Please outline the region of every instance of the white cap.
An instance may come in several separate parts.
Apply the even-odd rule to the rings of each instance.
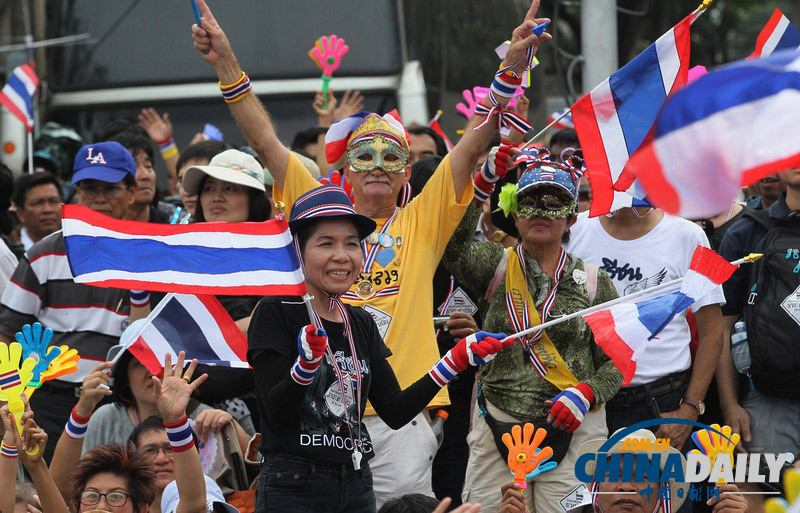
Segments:
[[[213,157],[207,166],[191,166],[184,173],[182,180],[183,189],[190,194],[199,194],[200,185],[205,175],[211,176],[220,180],[250,187],[265,192],[264,179],[264,171],[256,159],[247,153],[233,149],[222,152]]]
[[[219,504],[229,513],[240,513],[238,509],[225,501],[224,497],[221,490],[214,480],[208,476],[204,476],[205,480],[206,489],[207,511],[212,511],[215,504]],[[176,481],[171,481],[165,488],[162,494],[161,505],[162,513],[175,513],[177,509],[180,499]]]

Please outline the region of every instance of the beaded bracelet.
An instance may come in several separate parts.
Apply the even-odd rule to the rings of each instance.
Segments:
[[[18,458],[19,454],[16,446],[11,445],[7,445],[4,441],[0,441],[0,454],[5,457],[12,458]]]
[[[223,97],[227,103],[235,103],[242,100],[251,90],[252,86],[248,76],[243,70],[241,78],[232,84],[228,85],[224,85],[219,81],[219,87],[222,93]]]
[[[163,424],[166,429],[172,451],[172,452],[177,453],[186,451],[195,446],[191,428],[188,421],[188,417],[184,417],[181,421],[172,424],[165,422]]]
[[[179,152],[173,137],[169,137],[169,138],[163,141],[157,143],[160,152],[163,159],[166,160],[178,156]]]
[[[148,291],[134,290],[130,290],[130,299],[131,307],[135,307],[140,308],[149,305],[150,301],[150,294]]]
[[[65,426],[65,432],[70,438],[77,439],[81,439],[85,437],[87,430],[88,423],[91,417],[80,417],[76,412],[74,406]]]

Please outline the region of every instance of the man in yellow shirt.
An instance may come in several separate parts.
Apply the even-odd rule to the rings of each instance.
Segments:
[[[420,195],[401,210],[396,207],[397,196],[410,177],[408,133],[396,114],[359,113],[333,125],[326,136],[326,151],[329,163],[346,154],[344,177],[353,187],[355,211],[376,220],[376,232],[365,242],[366,257],[359,279],[342,299],[370,311],[392,355],[390,360],[402,389],[408,386],[440,359],[431,317],[433,276],[447,243],[473,196],[470,184],[478,160],[499,125],[509,119],[504,109],[521,78],[540,42],[551,36],[532,34],[533,27],[544,21],[534,19],[540,0],[534,0],[524,22],[513,31],[510,47],[492,86],[497,95],[484,99],[483,112],[471,120],[461,140],[440,165]],[[268,115],[258,98],[250,92],[249,79],[239,66],[227,38],[203,0],[197,0],[202,16],[201,28],[193,26],[194,46],[215,69],[219,78],[221,91],[242,131],[274,178],[274,199],[290,206],[298,196],[319,185],[280,141]],[[373,441],[376,457],[370,462],[378,507],[391,496],[415,493],[431,494],[431,463],[438,447],[425,411],[399,431],[391,431],[368,407],[364,421]],[[445,389],[428,406],[434,408],[448,405]]]

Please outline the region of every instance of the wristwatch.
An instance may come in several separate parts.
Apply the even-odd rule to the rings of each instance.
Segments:
[[[681,399],[680,403],[686,403],[694,407],[697,411],[698,415],[701,415],[705,413],[706,409],[704,402],[701,400],[696,400],[685,397]]]

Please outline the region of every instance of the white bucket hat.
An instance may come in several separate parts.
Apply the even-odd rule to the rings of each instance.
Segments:
[[[265,192],[264,175],[262,167],[255,158],[239,150],[232,149],[221,152],[212,158],[207,166],[191,166],[184,173],[182,180],[183,189],[189,194],[200,194],[200,185],[205,175],[211,176],[217,179],[253,188]]]

